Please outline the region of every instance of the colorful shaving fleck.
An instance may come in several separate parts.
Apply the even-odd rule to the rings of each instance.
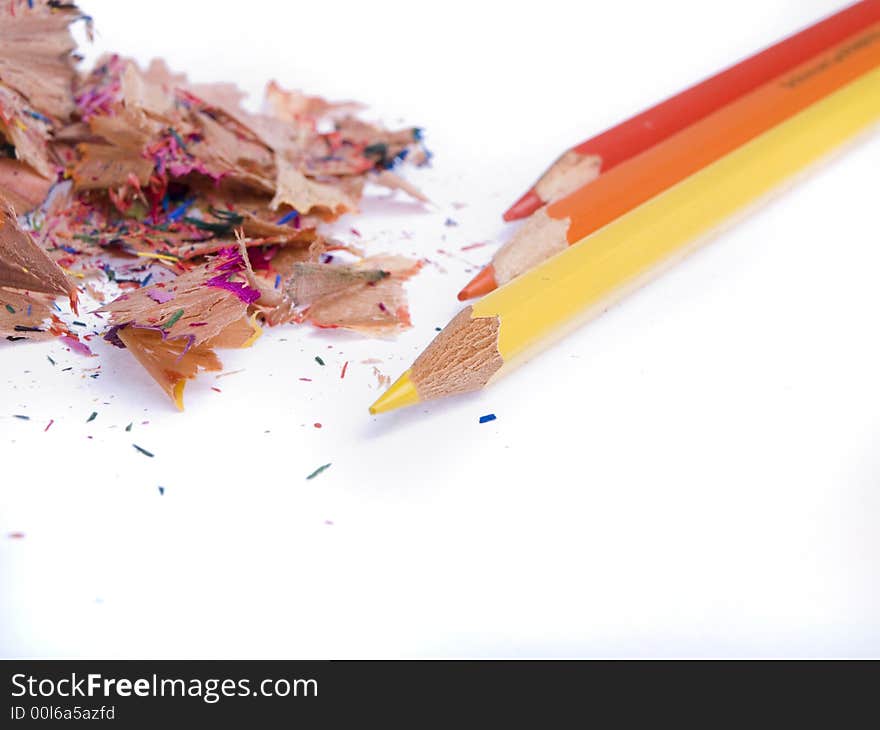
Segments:
[[[92,356],[93,354],[89,347],[74,337],[69,335],[65,335],[58,338],[64,343],[73,351],[86,356]]]
[[[292,210],[280,218],[275,224],[279,226],[284,225],[293,220],[299,217],[299,212],[296,210]]]
[[[319,356],[315,356],[315,360],[319,365],[324,366],[325,364],[324,360]]]
[[[164,304],[174,299],[175,297],[174,293],[165,289],[155,288],[150,290],[147,294],[152,300],[160,304]]]
[[[306,480],[311,480],[316,477],[331,466],[330,462],[319,467],[306,477]]]
[[[163,329],[169,329],[182,317],[184,313],[184,309],[177,309],[172,315],[161,327]]]
[[[479,423],[482,424],[496,420],[496,416],[494,413],[490,413],[479,417]]]
[[[137,451],[146,456],[151,458],[155,457],[153,453],[143,448],[136,444],[131,444]]]
[[[87,423],[89,423],[95,420],[97,416],[97,412],[92,412],[90,416],[88,418],[86,422]]]
[[[219,288],[232,292],[245,303],[252,304],[258,300],[261,295],[259,291],[242,282],[230,281],[230,276],[246,271],[246,266],[239,251],[234,248],[224,248],[217,253],[222,262],[215,269],[219,274],[205,282],[205,286]]]

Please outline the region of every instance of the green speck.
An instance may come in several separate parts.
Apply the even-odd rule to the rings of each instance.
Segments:
[[[17,312],[16,311],[10,304],[6,304],[5,306],[7,310],[8,311],[12,314],[14,314]]]
[[[374,156],[380,159],[384,159],[387,154],[388,148],[385,143],[375,143],[365,147],[363,151],[365,156]]]
[[[147,450],[141,447],[136,444],[133,444],[133,447],[139,452],[148,457],[153,458],[154,454]]]
[[[51,356],[47,356],[48,361],[49,361],[53,366],[57,364]]]
[[[330,462],[319,467],[306,477],[307,480],[311,480],[320,474],[331,466]]]
[[[14,417],[21,420],[30,420],[30,416],[24,415],[15,414]]]
[[[326,364],[320,356],[315,356],[315,360],[319,365],[323,366]]]
[[[180,308],[170,318],[167,322],[160,326],[163,329],[169,329],[182,317],[184,313],[184,309]]]
[[[126,427],[125,430],[126,432],[130,432],[132,429],[133,423],[129,423]]]
[[[94,421],[97,416],[97,412],[92,412],[88,419],[87,419],[86,423],[90,423],[90,422]]]

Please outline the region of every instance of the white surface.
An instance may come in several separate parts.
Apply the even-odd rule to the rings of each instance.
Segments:
[[[675,656],[880,655],[880,462],[877,187],[880,137],[871,138],[626,302],[484,393],[380,418],[367,417],[366,408],[379,391],[367,358],[382,358],[381,371],[395,377],[459,308],[453,296],[492,249],[459,252],[465,244],[509,236],[499,214],[560,150],[842,5],[833,1],[502,3],[341,2],[337,3],[122,3],[83,0],[101,32],[96,47],[123,50],[143,61],[155,54],[199,80],[236,80],[257,95],[268,78],[331,97],[363,99],[376,117],[422,124],[436,157],[433,169],[408,175],[438,203],[427,213],[407,203],[372,204],[354,221],[372,250],[417,253],[435,262],[410,284],[414,329],[395,340],[380,342],[292,327],[269,332],[252,350],[221,353],[230,377],[203,376],[188,388],[186,413],[179,415],[127,353],[97,343],[94,361],[67,353],[60,344],[0,346],[0,655],[126,657]],[[333,466],[311,482],[303,477],[326,461]],[[134,451],[134,442],[156,453],[151,460]],[[98,364],[102,375],[92,380],[82,369]],[[490,412],[499,420],[478,426],[478,416]]]

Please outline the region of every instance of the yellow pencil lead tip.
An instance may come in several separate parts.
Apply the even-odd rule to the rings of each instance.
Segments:
[[[180,411],[184,411],[184,399],[183,401],[185,387],[187,382],[187,378],[182,378],[173,385],[173,397],[175,404]]]
[[[388,390],[377,399],[369,409],[370,413],[374,415],[416,404],[421,401],[415,386],[410,377],[410,371],[406,370]]]

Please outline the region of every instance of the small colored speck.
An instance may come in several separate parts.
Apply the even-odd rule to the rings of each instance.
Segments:
[[[44,432],[47,432],[54,422],[54,419],[50,419],[50,420],[44,430]]]
[[[222,393],[221,389],[220,389],[216,387],[212,387],[211,389],[216,392],[221,393]]]
[[[163,329],[169,329],[184,315],[184,311],[182,308],[175,311],[172,315],[161,327]]]
[[[139,452],[148,457],[153,458],[154,454],[147,450],[141,447],[136,444],[133,444],[133,447]]]
[[[458,224],[455,220],[451,218],[447,218],[444,223],[445,226],[449,227],[453,227],[458,225]]]
[[[15,314],[17,312],[16,311],[10,304],[6,304],[5,307],[11,314]]]
[[[496,420],[496,415],[493,413],[492,413],[481,416],[479,419],[479,423],[482,424]]]
[[[130,432],[132,429],[133,424],[131,423],[130,423],[126,426],[125,430],[126,432]]]
[[[30,420],[30,416],[24,415],[15,414],[14,417],[21,420]]]
[[[319,467],[306,477],[307,480],[311,480],[320,474],[331,466],[330,462]]]
[[[11,532],[9,533],[8,534],[8,538],[13,539],[23,539],[26,535],[22,532]]]
[[[443,330],[442,329],[441,327],[435,327],[435,331],[439,332]]]
[[[319,365],[323,366],[326,364],[320,356],[315,356],[315,360]]]
[[[160,495],[164,495],[165,489],[163,486],[158,486],[158,490]]]
[[[97,416],[97,412],[92,412],[86,422],[87,423],[94,421]]]
[[[344,380],[349,362],[350,361],[346,361],[343,366],[341,372],[340,378]]]
[[[276,225],[283,225],[294,219],[298,218],[299,214],[297,210],[292,210],[286,214],[279,219],[276,223]]]
[[[53,366],[57,364],[51,356],[47,356],[48,361],[49,361]]]
[[[322,428],[322,424],[319,422],[317,422],[313,424],[315,429],[320,429]]]

